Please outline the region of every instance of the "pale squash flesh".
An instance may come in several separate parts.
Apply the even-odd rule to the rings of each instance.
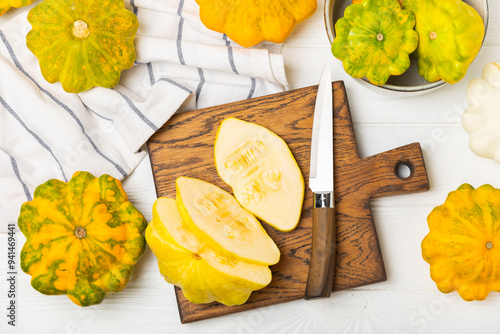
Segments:
[[[187,224],[183,220],[178,210],[175,200],[167,198],[158,198],[153,207],[153,218],[146,231],[146,240],[157,258],[160,271],[166,281],[180,287],[186,299],[194,303],[206,303],[217,301],[226,305],[237,305],[245,303],[252,292],[268,285],[271,280],[271,272],[267,266],[248,263],[240,261],[233,257],[222,254],[207,244],[188,228]]]
[[[409,55],[418,47],[418,34],[414,31],[415,17],[409,10],[402,10],[400,4],[395,0],[365,0],[357,4],[355,3],[345,9],[344,16],[335,23],[335,32],[336,36],[332,44],[332,54],[342,62],[345,71],[354,78],[366,77],[373,85],[384,85],[391,75],[401,75],[409,68],[411,63]]]
[[[234,198],[224,190],[210,183],[197,179],[185,177],[179,177],[176,181],[177,196],[176,200],[178,208],[182,217],[192,231],[201,238],[209,245],[223,254],[234,256],[238,259],[260,264],[269,265],[278,263],[280,255],[279,249],[263,228],[258,220],[250,213],[242,208]]]
[[[218,173],[222,180],[232,187],[235,197],[242,206],[262,220],[280,231],[290,231],[296,228],[301,216],[305,188],[302,174],[286,142],[274,133],[264,127],[234,118],[227,118],[221,124],[218,130],[215,142],[215,162]]]

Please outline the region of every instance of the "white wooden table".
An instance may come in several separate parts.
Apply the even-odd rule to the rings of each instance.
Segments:
[[[420,243],[428,231],[426,217],[433,207],[443,203],[448,193],[463,183],[469,183],[475,187],[488,183],[500,189],[500,164],[475,156],[468,147],[468,136],[461,126],[461,115],[466,107],[466,88],[469,80],[480,76],[483,66],[490,61],[500,62],[500,0],[490,0],[490,16],[488,32],[482,49],[461,82],[443,87],[426,95],[405,97],[384,95],[345,74],[339,61],[332,56],[323,21],[323,2],[318,0],[318,9],[314,16],[298,26],[282,47],[288,80],[293,89],[317,84],[325,61],[330,63],[334,80],[344,80],[346,87],[361,156],[368,156],[413,142],[420,142],[423,148],[431,188],[429,192],[373,200],[372,207],[388,277],[386,282],[332,294],[331,298],[311,301],[302,300],[189,324],[180,323],[173,287],[165,282],[159,273],[155,257],[148,248],[136,267],[134,276],[127,288],[120,293],[108,296],[101,305],[88,308],[78,308],[65,296],[43,296],[30,286],[30,277],[19,270],[17,278],[17,325],[14,330],[7,325],[8,287],[6,280],[6,233],[0,234],[0,323],[0,333],[197,333],[429,333],[497,333],[500,326],[500,294],[493,291],[484,302],[464,302],[455,292],[447,295],[440,293],[430,278],[428,265],[421,257]],[[149,161],[147,157],[123,183],[131,201],[151,220],[151,208],[156,197]],[[17,233],[17,246],[19,251],[24,241],[23,234]],[[0,21],[9,19],[7,13]]]

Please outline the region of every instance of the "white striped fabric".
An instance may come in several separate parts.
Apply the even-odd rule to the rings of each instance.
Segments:
[[[137,63],[129,70],[123,72],[120,84],[112,89],[97,88],[78,94],[70,94],[63,91],[59,83],[49,85],[42,76],[35,56],[27,49],[25,37],[31,27],[26,19],[27,11],[21,11],[0,26],[0,232],[5,232],[7,224],[17,220],[21,203],[31,199],[36,186],[52,178],[68,181],[76,170],[90,171],[95,175],[108,174],[121,179],[129,175],[145,155],[141,148],[148,138],[177,111],[199,108],[270,94],[288,89],[281,55],[271,53],[263,47],[245,49],[233,43],[224,35],[206,29],[201,22],[195,0],[133,0],[125,1],[126,7],[138,16],[140,26],[136,38]]]

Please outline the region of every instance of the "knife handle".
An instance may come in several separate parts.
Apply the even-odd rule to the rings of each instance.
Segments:
[[[335,208],[331,207],[316,207],[317,203],[313,208],[313,224],[312,243],[310,260],[308,277],[305,295],[305,299],[309,299],[325,297],[330,297],[333,287],[333,281],[335,264],[336,244]],[[331,204],[333,207],[333,199],[332,199]]]

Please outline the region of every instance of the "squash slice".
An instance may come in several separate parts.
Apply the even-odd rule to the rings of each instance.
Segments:
[[[222,254],[208,245],[188,228],[180,214],[175,200],[163,197],[156,200],[153,209],[153,218],[146,230],[146,240],[157,258],[160,271],[166,281],[181,288],[186,299],[194,303],[208,303],[214,301],[227,305],[236,305],[243,304],[249,297],[252,291],[260,289],[268,285],[271,280],[271,270],[266,266],[247,263]]]
[[[231,195],[222,189],[210,183],[198,179],[186,177],[180,177],[176,179],[177,205],[181,215],[188,227],[208,245],[221,253],[254,263],[268,265],[276,264],[279,260],[280,254],[279,249],[263,228],[258,220],[250,213],[242,208]]]
[[[286,142],[274,133],[264,127],[234,118],[227,118],[221,124],[218,130],[215,142],[215,162],[218,173],[222,180],[232,187],[235,197],[243,207],[268,224],[281,231],[290,231],[295,229],[300,219],[304,197],[304,180],[300,170]]]

